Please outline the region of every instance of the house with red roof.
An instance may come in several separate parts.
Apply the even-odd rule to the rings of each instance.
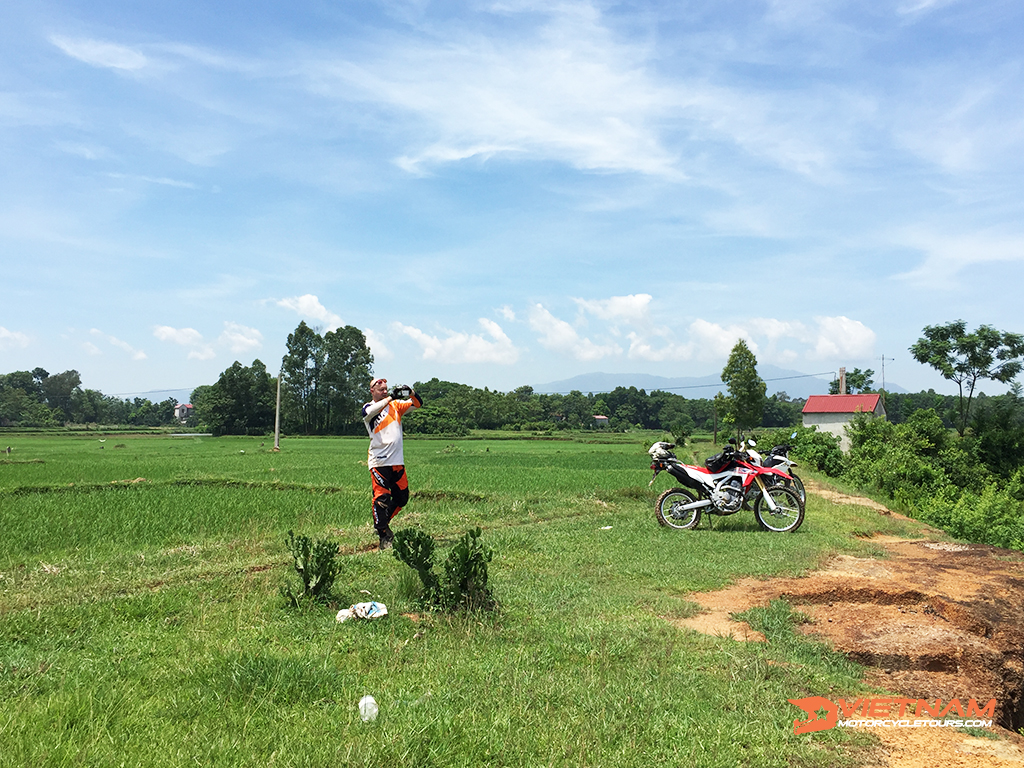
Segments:
[[[839,437],[841,441],[840,446],[843,451],[849,451],[850,443],[846,433],[846,425],[851,422],[854,416],[859,413],[864,413],[885,419],[886,415],[880,394],[845,394],[843,395],[810,395],[802,411],[803,426],[807,427],[816,426],[820,432],[828,432]]]

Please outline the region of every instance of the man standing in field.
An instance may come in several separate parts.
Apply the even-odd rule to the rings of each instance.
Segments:
[[[377,378],[371,383],[370,390],[372,401],[362,407],[363,419],[371,439],[368,454],[368,466],[371,474],[372,494],[372,513],[374,526],[379,536],[380,549],[390,548],[394,536],[389,524],[391,519],[407,504],[409,496],[408,482],[404,466],[402,416],[411,408],[419,408],[422,404],[421,398],[408,386],[395,387],[389,395],[386,378]]]

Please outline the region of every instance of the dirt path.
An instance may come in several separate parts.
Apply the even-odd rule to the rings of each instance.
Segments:
[[[867,682],[908,698],[997,700],[998,740],[972,737],[950,729],[872,728],[883,744],[881,764],[899,768],[1024,766],[1024,739],[1016,733],[1024,724],[1024,557],[1018,552],[982,545],[964,545],[932,540],[909,540],[878,536],[870,540],[884,548],[888,556],[882,559],[837,556],[822,569],[801,578],[764,581],[745,579],[717,592],[690,595],[706,612],[678,623],[701,632],[748,641],[764,641],[763,636],[729,616],[781,597],[812,618],[800,631],[823,638],[868,668]],[[808,482],[808,491],[841,503],[862,504],[889,516],[896,514],[872,500],[844,495]]]

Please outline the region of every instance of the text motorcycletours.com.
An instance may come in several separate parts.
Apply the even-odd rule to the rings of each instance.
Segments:
[[[805,720],[794,720],[794,733],[799,734],[825,730],[836,727],[872,728],[883,727],[911,728],[972,727],[988,727],[992,725],[996,707],[996,699],[991,699],[983,707],[973,698],[969,699],[965,708],[957,697],[945,703],[940,699],[929,701],[924,699],[888,698],[856,699],[850,702],[840,698],[834,702],[819,696],[800,699],[788,699],[790,703],[803,710],[810,718]],[[949,715],[960,716],[955,719]]]

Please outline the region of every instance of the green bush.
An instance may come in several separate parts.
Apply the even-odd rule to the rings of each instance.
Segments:
[[[332,595],[332,589],[339,570],[339,565],[337,561],[338,546],[336,542],[324,539],[313,540],[304,535],[296,535],[289,529],[285,540],[287,547],[293,558],[293,567],[299,579],[299,585],[297,590],[292,582],[286,582],[280,590],[289,605],[296,607],[309,600],[326,603]]]
[[[493,551],[487,549],[479,541],[481,530],[477,528],[467,532],[448,553],[440,580],[433,572],[433,559],[435,544],[429,534],[417,529],[403,529],[396,532],[393,547],[395,557],[415,570],[419,575],[422,585],[420,599],[422,606],[449,612],[483,610],[492,610],[496,605],[488,585],[488,563],[493,559]]]
[[[945,530],[957,538],[1007,548],[1024,549],[1024,503],[1014,497],[1011,489],[998,489],[994,486],[989,486],[979,495],[969,492],[958,493],[956,489],[947,487],[920,505],[920,519]]]
[[[764,455],[775,445],[788,444],[794,447],[793,458],[804,462],[830,476],[837,476],[842,473],[844,466],[844,456],[840,448],[840,438],[829,433],[817,431],[816,427],[793,427],[760,432],[756,437],[759,451]],[[795,431],[796,437],[791,437]]]

